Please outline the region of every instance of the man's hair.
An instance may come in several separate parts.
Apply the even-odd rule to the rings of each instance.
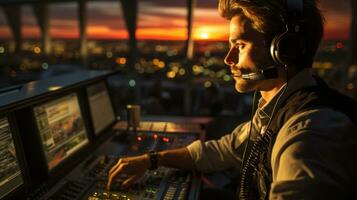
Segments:
[[[270,44],[273,38],[278,34],[280,34],[286,31],[286,25],[283,20],[283,16],[287,16],[287,0],[219,0],[218,9],[221,16],[229,20],[233,17],[237,15],[243,16],[251,25],[253,29],[265,35],[267,44]],[[306,40],[306,54],[305,58],[301,58],[302,63],[299,63],[307,67],[312,66],[313,59],[315,55],[323,34],[324,26],[324,19],[317,5],[319,0],[303,0],[303,12],[301,17],[304,22],[303,35]]]

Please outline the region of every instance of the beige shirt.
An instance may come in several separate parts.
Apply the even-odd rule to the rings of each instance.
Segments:
[[[342,193],[346,193],[351,192],[350,187],[357,188],[357,128],[346,115],[338,111],[328,108],[318,108],[298,113],[290,118],[283,126],[279,132],[272,150],[272,154],[271,161],[273,180],[270,193],[270,199],[314,199],[323,197],[325,199],[334,199]],[[247,122],[240,125],[230,134],[224,136],[218,140],[213,140],[204,142],[196,141],[189,145],[187,148],[198,170],[205,172],[220,171],[234,167],[239,169],[242,159],[245,143],[249,130],[250,123]],[[284,85],[271,101],[265,103],[260,99],[258,107],[253,118],[252,129],[252,136],[253,132],[262,134],[270,118],[271,113],[276,102],[283,89],[287,85]],[[300,72],[289,81],[286,89],[281,98],[280,102],[294,91],[300,88],[316,85],[309,68]]]

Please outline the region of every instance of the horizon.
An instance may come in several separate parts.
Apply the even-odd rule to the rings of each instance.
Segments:
[[[90,41],[108,41],[113,42],[118,41],[122,42],[123,41],[128,41],[128,38],[87,38],[87,42]],[[137,39],[137,41],[157,41],[164,42],[162,41],[173,42],[185,42],[188,40],[172,39]],[[192,41],[197,42],[219,42],[228,43],[228,39],[221,39],[223,40],[215,39],[195,39]],[[348,38],[322,38],[321,42],[322,41],[338,41],[347,42],[351,40]],[[52,41],[64,41],[68,40],[69,41],[78,40],[79,43],[79,38],[51,38]],[[37,38],[22,38],[22,41],[32,41],[41,42],[41,40],[43,39],[35,37]],[[0,42],[8,42],[14,38],[0,38]]]
[[[186,5],[181,1],[177,2],[167,2],[158,0],[140,1],[138,8],[137,27],[136,36],[138,40],[185,40],[187,37]],[[128,35],[123,17],[122,18],[121,5],[117,2],[88,2],[87,7],[87,24],[86,31],[88,40],[110,40],[127,39]],[[215,0],[197,0],[197,4],[193,17],[192,38],[196,41],[228,41],[229,22],[218,15]],[[348,40],[350,32],[349,30],[351,22],[351,9],[348,1],[341,1],[321,0],[321,4],[320,8],[326,19],[325,28],[325,32],[323,40]],[[50,4],[49,8],[50,28],[50,37],[53,39],[79,39],[79,31],[77,7],[75,2],[66,3]],[[22,39],[35,39],[41,37],[41,32],[34,15],[33,11],[29,5],[25,5],[21,7],[22,11],[22,26],[21,30],[22,34]],[[0,39],[12,39],[11,31],[6,22],[6,18],[3,11],[0,11]]]

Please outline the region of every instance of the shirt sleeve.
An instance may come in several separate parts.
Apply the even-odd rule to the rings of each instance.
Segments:
[[[294,115],[281,129],[278,135],[272,151],[272,158],[271,162],[273,174],[273,182],[271,186],[270,199],[351,199],[346,197],[353,191],[354,180],[356,177],[357,161],[355,153],[357,145],[357,128],[346,115],[331,109],[318,109]]]
[[[230,134],[226,135],[222,137],[218,140],[211,140],[205,142],[198,140],[187,146],[189,152],[191,157],[194,161],[197,170],[204,172],[209,172],[218,171],[235,167],[240,167],[241,161],[241,156],[244,150],[245,145],[241,145],[245,140],[247,136],[247,131],[249,128],[249,123],[246,122],[240,125]]]

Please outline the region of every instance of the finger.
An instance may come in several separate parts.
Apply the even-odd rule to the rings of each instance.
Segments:
[[[116,169],[117,171],[117,169],[123,161],[122,159],[118,159],[120,160],[115,164],[116,165],[112,167],[109,171],[108,176],[110,176]]]
[[[111,176],[108,176],[107,189],[108,190],[110,190],[111,185],[114,178],[119,175],[122,170],[124,165],[121,164],[114,172],[109,175]]]
[[[129,187],[131,185],[142,176],[138,175],[134,175],[132,176],[131,176],[122,183],[122,187],[125,188]]]

